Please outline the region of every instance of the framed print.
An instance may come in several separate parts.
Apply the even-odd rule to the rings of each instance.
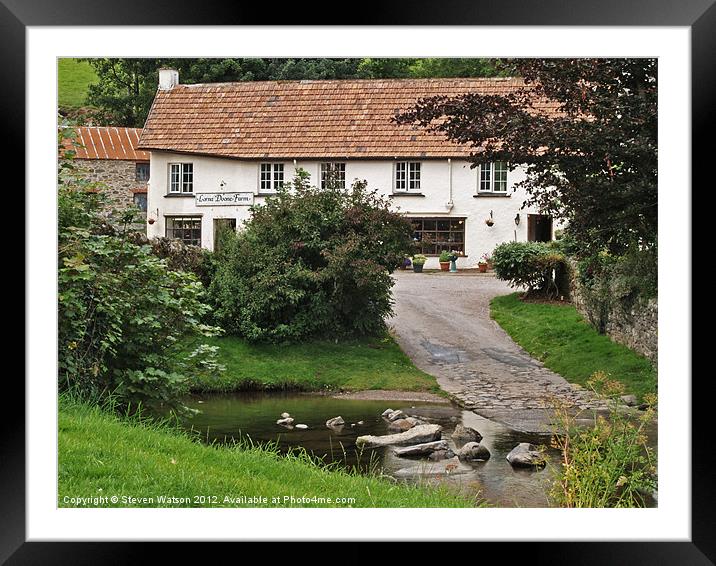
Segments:
[[[62,6],[0,0],[5,119],[16,164],[25,145],[27,311],[25,419],[14,420],[3,441],[1,557],[9,564],[130,561],[140,541],[377,541],[518,542],[536,563],[714,563],[712,456],[706,436],[709,397],[704,379],[692,379],[692,187],[709,187],[706,126],[713,111],[716,10],[711,2],[582,3],[568,11],[549,1],[538,11],[519,1],[477,7],[467,2],[362,7],[350,22],[261,21],[259,6],[224,7],[175,2],[171,11],[129,0],[120,11],[106,3],[62,2]],[[593,443],[621,430],[620,458],[633,458],[633,468],[615,475],[614,498],[600,486],[582,501],[565,475],[548,489],[546,472],[574,469],[581,437],[556,431],[548,399],[600,414]],[[528,309],[550,309],[550,322],[576,303],[588,348],[601,348],[601,366],[574,369],[578,340],[564,327],[556,340]],[[622,285],[640,285],[652,310],[643,316],[631,291],[600,290],[605,305],[630,296],[623,326],[613,310],[599,320],[595,280],[603,273],[620,273]],[[542,254],[532,277],[508,271],[517,249]],[[92,106],[71,102],[57,78],[70,77],[87,85]],[[178,435],[142,420],[151,411],[184,427]],[[311,222],[330,222],[322,209],[345,212],[349,222],[313,230]],[[592,112],[623,139],[611,142],[584,114]],[[614,406],[588,390],[617,383]],[[122,296],[101,303],[102,323],[86,296]],[[643,428],[631,426],[656,408],[658,367],[658,418]],[[584,247],[569,272],[569,239]],[[559,197],[527,198],[546,187],[560,186]],[[594,86],[601,81],[622,89],[611,98]],[[120,410],[121,419],[107,414],[107,403]],[[567,410],[564,431],[577,422]],[[564,221],[554,203],[571,212]]]

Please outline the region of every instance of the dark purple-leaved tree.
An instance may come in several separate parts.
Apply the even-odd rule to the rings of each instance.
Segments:
[[[497,95],[467,94],[453,98],[436,97],[419,100],[414,109],[396,117],[396,121],[442,132],[451,140],[474,147],[472,162],[507,161],[512,168],[522,163],[527,169],[527,179],[520,183],[529,195],[527,203],[537,205],[546,213],[568,220],[568,231],[585,253],[606,249],[618,255],[636,246],[640,248],[656,246],[657,238],[657,61],[653,59],[521,59],[501,62],[515,75],[524,78],[525,87]]]

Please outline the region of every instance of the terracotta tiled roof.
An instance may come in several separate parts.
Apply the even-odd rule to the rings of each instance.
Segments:
[[[150,155],[148,151],[136,150],[142,129],[136,128],[112,127],[77,127],[76,131],[77,135],[76,141],[79,145],[74,147],[77,159],[110,160],[149,161]]]
[[[277,81],[179,85],[170,90],[158,90],[138,146],[146,150],[161,150],[248,159],[273,158],[326,158],[461,157],[471,153],[467,147],[456,145],[442,135],[407,125],[398,126],[390,120],[396,113],[410,109],[419,98],[438,95],[453,96],[469,92],[502,94],[525,86],[521,79],[483,78],[475,79],[338,80],[318,81]]]

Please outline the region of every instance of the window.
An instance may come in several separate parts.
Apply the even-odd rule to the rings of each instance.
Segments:
[[[479,178],[479,192],[507,193],[507,174],[508,170],[507,163],[502,161],[488,163],[484,163],[480,165]]]
[[[174,239],[181,239],[185,244],[201,246],[201,217],[166,217],[166,230],[165,234],[167,238]]]
[[[321,188],[324,189],[329,186],[340,189],[345,189],[345,163],[331,162],[321,163]]]
[[[135,163],[135,181],[144,183],[148,181],[150,176],[150,163]]]
[[[464,248],[465,222],[465,218],[409,218],[413,229],[413,238],[418,244],[420,253],[427,255],[438,255],[443,251],[454,251],[465,252]]]
[[[143,212],[147,213],[147,192],[143,193],[133,193],[133,202],[135,206],[139,208]]]
[[[406,191],[420,191],[420,162],[396,162],[395,177],[395,192]]]
[[[169,193],[176,193],[193,194],[193,163],[172,163],[170,166],[170,176]]]
[[[260,163],[260,175],[259,192],[274,192],[284,184],[284,163]]]

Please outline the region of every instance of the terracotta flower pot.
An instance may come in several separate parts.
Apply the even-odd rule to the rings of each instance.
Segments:
[[[478,263],[479,272],[483,273],[487,272],[488,265],[485,263]]]
[[[440,263],[440,267],[442,271],[448,271],[450,266],[450,262],[438,262]]]

